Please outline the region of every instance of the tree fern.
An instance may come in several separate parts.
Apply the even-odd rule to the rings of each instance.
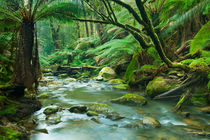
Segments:
[[[205,48],[205,47],[209,47],[210,43],[210,20],[207,24],[203,25],[199,32],[196,35],[192,41],[191,40],[190,54],[194,54],[199,50],[201,50]]]

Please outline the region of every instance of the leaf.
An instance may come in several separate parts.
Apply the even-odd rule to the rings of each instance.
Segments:
[[[192,55],[196,53],[199,50],[201,50],[210,45],[210,20],[207,24],[203,25],[199,32],[196,34],[195,38],[191,41],[190,54],[192,54]]]

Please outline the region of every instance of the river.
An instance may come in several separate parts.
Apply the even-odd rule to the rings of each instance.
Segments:
[[[41,133],[33,133],[30,138],[32,140],[151,140],[195,140],[199,139],[206,140],[209,138],[187,134],[187,130],[192,127],[201,127],[209,129],[210,120],[208,114],[203,114],[192,107],[185,107],[185,111],[191,112],[190,118],[186,118],[174,112],[173,109],[176,103],[172,101],[160,101],[148,100],[147,105],[138,107],[136,106],[130,106],[110,103],[110,100],[124,95],[130,93],[143,95],[143,93],[137,92],[114,89],[111,85],[105,82],[89,81],[77,81],[69,82],[52,76],[47,78],[54,81],[57,81],[57,84],[42,84],[39,88],[40,93],[46,92],[50,97],[46,99],[41,99],[44,108],[34,113],[33,117],[36,117],[38,121],[38,125],[36,129],[46,129],[49,134]],[[67,109],[74,105],[96,104],[94,103],[101,103],[109,105],[116,112],[125,117],[124,119],[113,121],[103,117],[98,117],[99,124],[90,117],[85,114],[72,113]],[[61,115],[61,122],[57,124],[50,124],[45,120],[46,116],[42,112],[47,108],[56,106],[63,109],[56,113]],[[140,124],[138,128],[128,124],[140,123],[140,120],[145,116],[150,116],[157,119],[161,124],[161,128],[142,127]]]

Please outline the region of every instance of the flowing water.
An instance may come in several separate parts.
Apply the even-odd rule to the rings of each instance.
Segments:
[[[58,79],[57,77],[47,77],[60,82],[57,84],[52,84],[44,86],[40,86],[39,89],[40,93],[45,92],[51,96],[47,99],[41,99],[43,106],[43,108],[35,113],[33,117],[38,118],[38,125],[36,129],[47,129],[48,134],[42,133],[36,133],[31,136],[30,140],[145,140],[192,140],[196,140],[198,139],[207,140],[207,137],[195,136],[187,134],[186,129],[191,125],[198,127],[208,127],[210,123],[209,116],[206,114],[202,114],[191,107],[186,108],[191,114],[190,118],[187,119],[173,112],[173,108],[176,102],[156,101],[149,100],[147,105],[140,107],[131,106],[115,104],[110,103],[110,99],[116,98],[128,93],[143,94],[138,92],[125,91],[113,89],[111,85],[104,82],[90,81],[86,81],[66,82],[62,79]],[[85,114],[78,114],[69,112],[68,109],[73,105],[93,104],[94,103],[102,103],[108,105],[121,115],[127,117],[117,121],[113,121],[99,116],[100,123],[94,122],[91,118]],[[61,114],[61,122],[53,125],[47,123],[45,114],[42,114],[45,108],[57,106],[63,108],[62,110],[56,113]],[[161,124],[161,128],[135,127],[128,127],[133,123],[140,123],[140,120],[145,116],[150,116],[156,118]]]

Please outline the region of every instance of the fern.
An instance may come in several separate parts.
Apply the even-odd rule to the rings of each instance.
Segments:
[[[116,64],[119,60],[125,60],[125,62],[128,58],[129,60],[129,56],[140,50],[140,49],[137,43],[134,38],[130,35],[122,39],[115,39],[108,42],[102,45],[97,47],[97,48],[90,50],[88,50],[88,54],[92,54],[97,55],[97,58],[102,58],[103,60],[99,63],[101,64],[105,64],[112,65]]]
[[[199,32],[196,34],[195,38],[191,41],[190,54],[194,54],[199,50],[201,50],[208,46],[209,48],[210,42],[210,20],[207,24],[203,25]]]
[[[202,13],[208,9],[210,0],[204,0],[198,3],[192,8],[182,14],[181,13],[171,14],[175,16],[172,16],[172,17],[169,15],[165,16],[165,20],[166,19],[169,17],[167,16],[171,17],[170,20],[171,25],[161,34],[163,36],[167,35],[167,34],[178,27],[178,26],[187,21],[193,17],[194,17]],[[183,10],[183,9],[187,9],[192,6],[194,1],[185,1],[177,0],[177,3],[176,0],[172,0],[167,3],[168,6],[168,8],[166,5],[165,9],[169,8],[168,9],[168,10],[163,11],[167,13],[172,13],[169,11],[173,11],[173,9],[169,7],[177,8],[178,7]],[[178,6],[185,4],[183,8],[181,8]],[[174,6],[173,4],[178,4]],[[208,12],[210,11],[206,12],[204,13],[210,13]],[[169,12],[166,12],[167,11]]]

